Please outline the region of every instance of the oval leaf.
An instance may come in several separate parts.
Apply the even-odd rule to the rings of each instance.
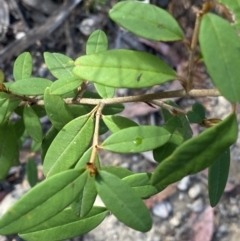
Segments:
[[[115,90],[114,88],[102,85],[95,83],[94,85],[97,91],[102,98],[112,98],[114,96]]]
[[[114,133],[115,132],[120,131],[118,130],[124,129],[129,127],[138,126],[138,124],[131,120],[127,118],[120,116],[103,116],[103,120],[105,124],[106,124],[110,131]]]
[[[74,168],[76,169],[80,169],[84,168],[82,169],[86,168],[87,163],[90,161],[92,151],[92,147],[91,147],[86,151],[84,153],[79,160]],[[98,169],[100,168],[99,156],[97,155],[96,154],[95,164]]]
[[[18,145],[17,138],[15,132],[15,130],[11,122],[6,121],[0,125],[0,181],[4,180],[7,175],[9,170],[13,164],[18,155]]]
[[[55,174],[66,170],[72,167],[79,159],[83,154],[87,148],[92,138],[94,126],[94,121],[92,116],[83,116],[73,120],[63,127],[51,144],[46,154],[44,161],[43,169],[45,176],[50,176]]]
[[[46,88],[52,85],[52,81],[49,80],[44,78],[38,78],[34,77],[36,78],[31,78],[23,79],[12,84],[9,88],[10,91],[16,94],[23,95],[31,96],[32,95],[43,95]]]
[[[26,169],[27,177],[29,183],[31,187],[35,186],[37,184],[38,180],[38,175],[37,166],[34,160],[33,159],[29,159],[27,163]]]
[[[56,53],[45,52],[44,55],[44,59],[47,66],[49,70],[53,76],[59,79],[66,79],[74,77],[74,75],[72,72],[72,71],[74,67],[74,61],[69,57],[62,54]]]
[[[31,137],[34,141],[38,142],[42,142],[43,136],[41,123],[37,115],[31,107],[27,105],[25,105],[24,108],[23,116],[24,122],[25,127],[27,132]]]
[[[151,173],[138,173],[136,174],[130,175],[122,179],[124,181],[137,193],[140,198],[148,198],[157,193],[159,193],[158,192],[157,188],[156,188],[150,184]]]
[[[101,207],[93,207],[89,214],[83,218],[80,218],[75,215],[70,208],[65,209],[65,210],[37,227],[32,229],[28,232],[19,235],[25,240],[30,241],[56,241],[63,240],[79,236],[90,231],[100,224],[104,219],[108,213],[105,208]]]
[[[52,126],[48,131],[43,139],[42,144],[42,149],[41,153],[42,157],[42,160],[44,160],[46,154],[49,147],[53,141],[54,139],[57,135],[59,131],[60,130],[58,130],[54,127]]]
[[[135,34],[143,38],[158,41],[171,41],[183,39],[184,35],[176,20],[166,11],[154,5],[131,1],[127,2],[118,2],[110,11],[109,14],[112,20],[114,21],[122,27]]]
[[[210,203],[212,207],[216,206],[220,199],[224,191],[227,182],[230,164],[230,150],[228,149],[208,168],[208,188]]]
[[[159,164],[153,174],[151,182],[155,186],[160,190],[164,189],[168,185],[177,181],[181,180],[185,176],[194,174],[210,166],[221,154],[222,150],[225,150],[236,141],[238,132],[238,126],[236,116],[235,114],[232,114],[223,121],[213,127],[206,130],[197,136],[185,142],[178,148],[167,158]]]
[[[238,62],[239,57],[240,41],[236,31],[233,28],[227,21],[216,15],[208,13],[204,15],[201,23],[199,39],[204,61],[205,64],[214,84],[218,88],[222,95],[232,102],[240,102],[240,83],[239,78],[240,74],[239,61]],[[212,58],[217,54],[217,58]]]
[[[102,51],[106,51],[108,47],[108,42],[106,34],[102,31],[101,30],[97,30],[93,32],[88,39],[86,47],[86,53],[87,55],[97,53]],[[95,83],[94,85],[97,91],[102,98],[111,98],[114,96],[114,92],[115,92],[114,88],[109,87],[102,85],[97,84]]]
[[[51,95],[52,94],[57,95],[61,95],[65,94],[74,90],[79,86],[81,85],[82,81],[78,79],[78,78],[74,76],[75,77],[67,78],[62,78],[55,81],[53,83],[50,88]]]
[[[176,78],[176,73],[164,62],[158,58],[150,54],[146,53],[129,50],[110,50],[108,51],[100,52],[98,53],[80,57],[75,62],[76,67],[73,70],[74,73],[81,78],[106,86],[121,88],[138,88],[147,87],[163,83],[167,81],[172,80]]]
[[[92,54],[103,51],[107,50],[108,46],[108,40],[106,35],[103,31],[99,30],[96,30],[90,35],[87,41],[86,48],[86,53],[87,55]]]
[[[69,107],[68,106],[60,96],[51,94],[49,89],[48,87],[45,91],[44,96],[44,102],[47,114],[51,122],[55,128],[59,130],[63,128],[62,127],[72,120],[74,117]]]
[[[0,124],[4,121],[6,116],[8,112],[9,103],[9,99],[0,99]]]
[[[118,177],[122,179],[123,178],[133,174],[133,172],[125,168],[118,166],[103,166],[102,165],[101,170],[103,170],[112,174],[113,174]]]
[[[158,163],[162,162],[162,161],[173,153],[177,147],[183,143],[183,137],[177,134],[173,134],[167,143],[162,146],[155,149],[153,151],[154,160],[158,162]]]
[[[116,152],[123,153],[134,153],[148,151],[163,145],[170,139],[171,134],[165,129],[160,127],[154,126],[137,126],[135,127],[130,127],[116,132],[109,137],[103,142],[102,147],[104,149]]]
[[[30,53],[29,52],[25,52],[21,54],[17,57],[17,58],[14,63],[13,71],[13,75],[15,80],[16,81],[29,78],[31,76],[32,72],[32,67],[33,63],[32,62],[32,57]]]
[[[86,182],[78,197],[74,201],[71,205],[71,207],[76,215],[80,217],[84,217],[85,216],[89,213],[92,208],[96,198],[97,194],[97,192],[94,179],[92,176],[88,175]]]
[[[134,229],[142,232],[146,232],[150,230],[152,226],[152,222],[150,214],[148,210],[142,201],[136,193],[123,181],[114,175],[104,171],[99,171],[96,177],[96,187],[99,195],[108,209],[122,222],[128,226]]]
[[[0,221],[0,233],[4,235],[12,234],[16,233],[23,232],[44,222],[50,218],[54,216],[66,208],[69,204],[73,202],[81,191],[84,185],[88,173],[79,170],[68,170],[44,181],[32,189],[11,207],[3,216]]]

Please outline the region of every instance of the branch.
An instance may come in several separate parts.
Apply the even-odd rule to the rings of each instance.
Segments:
[[[194,30],[192,39],[190,48],[189,61],[188,72],[187,83],[186,90],[189,91],[192,89],[193,75],[194,67],[195,63],[194,59],[197,46],[199,30],[200,26],[200,24],[202,16],[199,11],[197,14]]]
[[[81,99],[77,102],[70,98],[64,100],[68,104],[81,104],[94,105],[98,105],[100,101],[101,102],[104,102],[105,105],[120,103],[135,102],[150,102],[153,100],[161,99],[165,99],[177,97],[208,97],[206,96],[216,97],[221,95],[219,91],[215,89],[198,89],[192,90],[188,93],[183,89],[179,90],[173,91],[160,92],[151,94],[140,95],[134,96],[119,97],[102,99],[93,99],[85,98]],[[44,103],[41,99],[37,104],[40,105],[44,105]]]
[[[100,121],[102,113],[102,111],[104,107],[105,104],[102,102],[100,102],[97,108],[96,115],[95,113],[96,118],[95,122],[95,126],[93,138],[92,150],[91,157],[89,163],[93,164],[95,163],[98,147],[98,143],[99,131]]]

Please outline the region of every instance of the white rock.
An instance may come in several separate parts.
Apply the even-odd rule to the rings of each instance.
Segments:
[[[7,238],[8,237],[2,236],[0,234],[0,241],[8,241]]]
[[[180,217],[176,215],[175,217],[174,215],[174,217],[170,219],[169,223],[174,227],[178,227],[181,223],[181,218]]]
[[[170,202],[166,201],[164,201],[157,203],[153,208],[153,214],[159,217],[164,219],[168,218],[170,214],[172,211],[172,206]]]
[[[201,185],[199,184],[195,184],[194,186],[189,189],[188,194],[191,199],[194,199],[198,197],[201,193]]]
[[[181,191],[185,191],[189,188],[190,182],[190,178],[191,177],[187,176],[183,178],[178,184],[177,188]]]
[[[204,208],[204,203],[202,198],[199,198],[192,203],[193,204],[188,204],[187,207],[189,207],[192,211],[197,212],[201,212]]]

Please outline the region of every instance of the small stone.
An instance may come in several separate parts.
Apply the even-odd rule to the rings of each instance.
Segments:
[[[0,241],[8,241],[7,237],[3,236],[0,235]]]
[[[228,230],[228,227],[226,225],[223,225],[219,226],[219,227],[217,231],[216,236],[217,238],[221,238],[223,235],[227,234]]]
[[[177,216],[173,216],[175,217],[171,218],[169,222],[170,222],[170,224],[174,227],[178,227],[181,223],[181,219]]]
[[[159,217],[164,219],[168,218],[170,214],[172,211],[172,206],[170,202],[166,201],[164,201],[157,203],[153,208],[153,214]]]
[[[195,199],[196,198],[200,195],[201,191],[201,185],[199,184],[195,184],[194,186],[189,189],[188,194],[191,199]]]
[[[25,32],[18,32],[15,36],[16,39],[18,40],[23,38],[27,35],[26,34]]]
[[[235,216],[239,215],[239,213],[240,211],[238,206],[236,205],[232,205],[230,209],[230,214],[231,216]]]
[[[189,188],[190,182],[190,178],[191,177],[187,176],[183,178],[178,184],[177,188],[181,191],[185,191]]]
[[[196,212],[200,212],[204,209],[204,205],[203,200],[202,198],[199,198],[192,203],[193,204],[189,204],[187,205],[192,211]]]

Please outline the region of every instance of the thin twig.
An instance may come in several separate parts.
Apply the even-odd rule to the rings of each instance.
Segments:
[[[202,16],[199,11],[196,16],[196,20],[194,30],[192,39],[190,48],[189,61],[188,71],[187,84],[186,89],[188,93],[192,88],[193,82],[193,76],[195,61],[194,61],[196,49],[197,47],[198,37],[200,26],[201,18]]]
[[[176,114],[180,113],[186,115],[187,113],[188,112],[181,109],[167,104],[161,101],[157,100],[153,100],[149,103],[151,103],[155,105],[165,109],[172,113]]]
[[[98,147],[98,143],[99,131],[100,121],[102,113],[102,111],[104,107],[105,104],[102,102],[100,102],[97,109],[95,116],[96,116],[95,122],[95,126],[93,138],[92,150],[91,157],[89,163],[95,164],[93,163],[95,163]]]
[[[75,101],[73,102],[78,101],[76,102],[80,101],[81,97],[82,99],[82,96],[86,89],[88,84],[88,81],[84,81],[81,85],[80,89],[79,89],[77,94],[73,99],[72,101]]]
[[[133,96],[119,97],[110,98],[102,99],[97,99],[83,98],[78,101],[73,101],[73,99],[71,98],[64,99],[67,104],[80,104],[93,105],[97,105],[101,102],[104,102],[105,105],[115,104],[117,103],[138,102],[149,102],[153,100],[160,99],[165,99],[177,97],[216,97],[221,96],[220,92],[216,89],[194,89],[190,91],[187,93],[184,89],[180,89],[180,90],[161,92],[150,94]],[[36,103],[39,105],[44,105],[44,100],[40,100]]]
[[[70,98],[64,100],[68,104],[81,104],[94,105],[98,105],[100,101],[104,102],[105,105],[120,103],[135,102],[149,102],[153,100],[162,99],[167,99],[177,97],[217,97],[221,95],[219,91],[215,89],[194,89],[187,93],[184,89],[180,89],[182,90],[171,91],[161,92],[150,94],[140,95],[134,96],[118,97],[102,99],[100,100],[98,99],[83,98],[78,101],[80,102],[75,102]],[[40,105],[44,105],[44,103],[41,99],[38,103]]]

